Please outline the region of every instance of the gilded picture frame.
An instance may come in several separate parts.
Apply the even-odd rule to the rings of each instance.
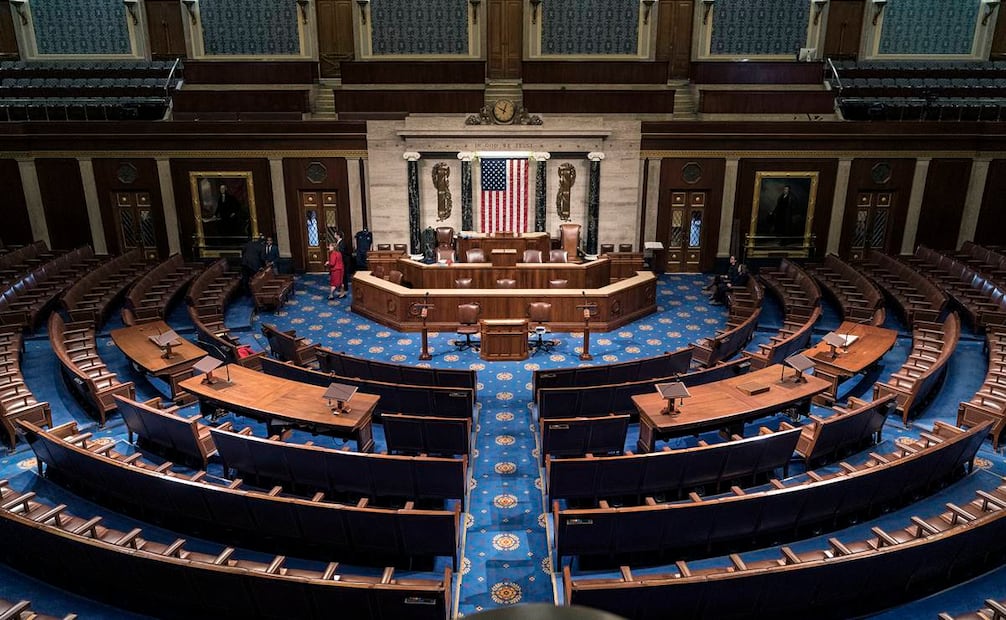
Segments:
[[[748,257],[782,256],[796,258],[808,258],[813,246],[813,222],[819,178],[819,171],[757,171],[755,177],[750,229],[746,246]]]
[[[200,256],[215,257],[238,254],[249,239],[257,237],[259,233],[257,223],[253,172],[247,171],[191,171],[189,175],[191,198],[194,212],[197,250]]]

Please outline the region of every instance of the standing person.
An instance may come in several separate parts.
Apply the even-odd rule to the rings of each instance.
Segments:
[[[267,236],[265,241],[264,252],[264,259],[265,265],[271,269],[274,274],[278,274],[278,268],[279,254],[278,247],[274,242],[272,236]]]
[[[343,258],[338,246],[341,241],[341,236],[336,232],[334,241],[327,244],[328,254],[328,259],[325,264],[329,269],[330,277],[330,289],[329,300],[334,300],[337,289],[339,292],[338,297],[341,298],[345,297],[344,280],[345,272]]]
[[[265,260],[264,247],[260,238],[250,240],[243,246],[241,254],[242,286],[247,290],[249,286],[250,279],[265,265]]]

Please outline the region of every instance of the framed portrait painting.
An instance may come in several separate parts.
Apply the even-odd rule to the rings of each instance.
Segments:
[[[747,254],[752,257],[781,256],[804,258],[809,256],[813,243],[813,221],[819,172],[786,172],[758,171],[755,177],[751,223],[747,246]]]
[[[197,250],[200,256],[220,256],[237,254],[248,240],[258,235],[254,192],[253,173],[249,171],[216,171],[200,172],[194,171],[189,173],[192,203],[194,208]]]

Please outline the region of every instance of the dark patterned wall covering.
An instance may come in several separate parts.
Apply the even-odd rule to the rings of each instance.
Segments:
[[[640,4],[638,0],[547,0],[541,4],[541,54],[546,55],[638,55],[638,32]]]
[[[73,54],[78,55],[123,55],[132,53],[128,32],[127,20],[128,16],[122,0],[44,0],[30,3],[38,53],[45,55]]]
[[[879,48],[879,54],[971,54],[980,7],[980,0],[890,0],[884,12]]]
[[[710,44],[710,55],[796,55],[799,49],[805,46],[807,30],[809,22],[810,0],[717,0],[712,11],[712,30]]]
[[[264,56],[287,55],[300,55],[299,16],[297,3],[292,0],[200,0],[199,4],[203,31],[204,52],[208,55],[260,55]]]
[[[468,0],[371,0],[369,11],[371,27],[372,51],[373,55],[467,55],[469,51],[468,24]]]

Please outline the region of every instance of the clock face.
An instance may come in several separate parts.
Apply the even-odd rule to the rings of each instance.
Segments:
[[[507,123],[514,119],[516,109],[514,102],[508,99],[500,99],[495,102],[492,109],[493,116],[499,123]]]

